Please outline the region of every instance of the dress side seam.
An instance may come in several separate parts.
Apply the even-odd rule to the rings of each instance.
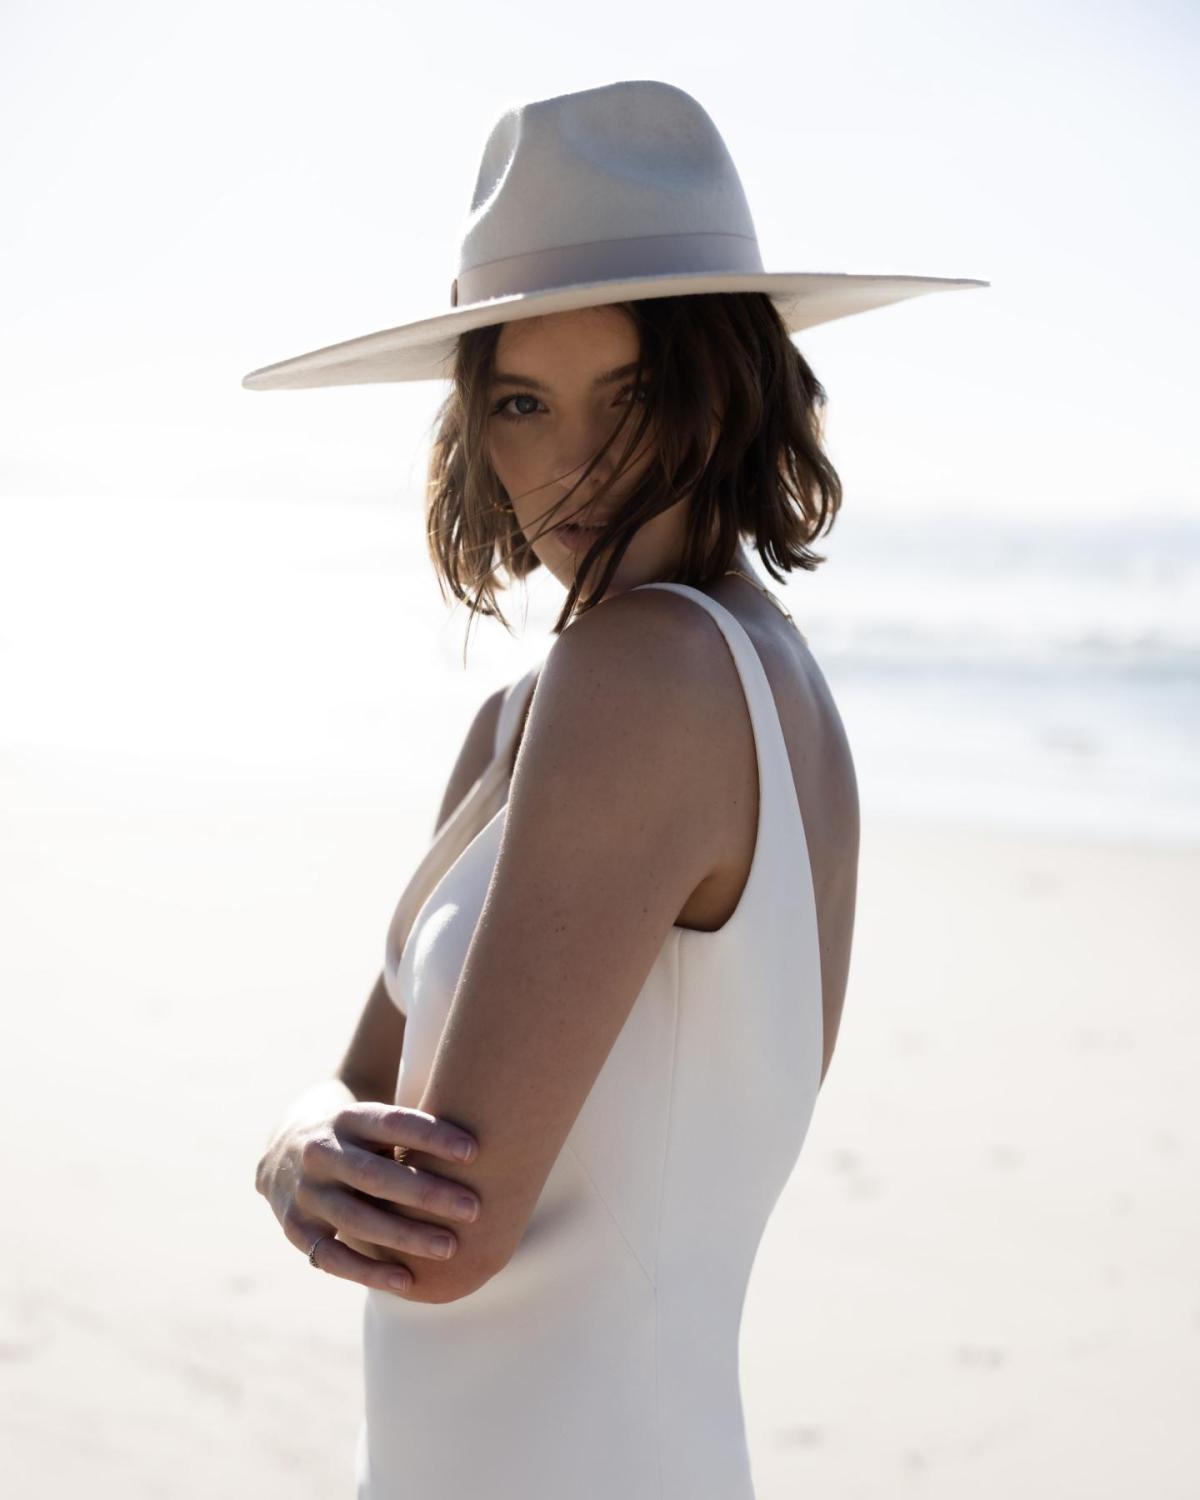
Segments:
[[[670,1139],[676,1081],[680,1022],[681,972],[683,957],[682,928],[675,928],[675,949],[674,964],[676,977],[672,1050],[666,1129],[664,1133],[663,1156],[660,1166],[658,1206],[653,1259],[655,1399],[654,1441],[657,1460],[659,1500],[665,1496],[663,1477],[661,1412],[660,1322],[657,1289],[666,1171],[670,1148]]]
[[[618,1234],[634,1259],[649,1285],[654,1288],[654,1279],[645,1266],[638,1252],[629,1240],[606,1198],[594,1181],[586,1165],[569,1140],[564,1143],[566,1149],[570,1154],[587,1180],[599,1202],[603,1206]]]

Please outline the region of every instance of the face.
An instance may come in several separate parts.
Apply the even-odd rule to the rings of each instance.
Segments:
[[[636,361],[639,346],[636,325],[626,311],[614,306],[599,306],[515,321],[502,325],[494,362],[495,376],[489,393],[488,444],[492,465],[513,504],[516,519],[544,566],[568,587],[587,552],[571,544],[558,526],[589,506],[604,480],[615,471],[640,414],[631,411],[625,428],[586,478],[581,473],[612,433],[629,406],[645,399],[624,367]],[[609,585],[607,596],[666,575],[674,570],[686,539],[686,500],[681,500],[645,523],[632,539]],[[619,507],[651,461],[650,431],[602,503],[606,517]]]

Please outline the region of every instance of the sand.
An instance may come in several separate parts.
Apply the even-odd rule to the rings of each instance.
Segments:
[[[845,1019],[804,1152],[764,1239],[747,1300],[741,1355],[746,1418],[760,1500],[898,1497],[1188,1500],[1200,1492],[1200,1208],[1195,1090],[1200,1026],[1196,976],[1200,852],[868,820],[864,823],[858,922]],[[22,1500],[75,1495],[331,1500],[353,1494],[361,1289],[314,1272],[285,1238],[252,1183],[258,1152],[290,1099],[336,1064],[380,964],[386,923],[404,874],[421,852],[439,787],[405,772],[273,773],[6,748],[0,759],[5,1230],[0,1312],[0,1466]]]

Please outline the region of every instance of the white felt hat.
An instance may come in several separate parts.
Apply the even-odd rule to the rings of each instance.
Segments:
[[[537,315],[640,298],[751,291],[768,294],[791,333],[932,292],[987,287],[988,281],[918,276],[764,270],[751,213],[735,166],[721,135],[703,107],[682,89],[656,80],[631,80],[512,106],[502,114],[486,139],[446,311],[289,358],[246,374],[242,386],[256,390],[450,378],[457,336],[469,329]]]

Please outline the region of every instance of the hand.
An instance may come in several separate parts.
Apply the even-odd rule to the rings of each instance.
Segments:
[[[434,1240],[447,1235],[453,1255],[458,1238],[443,1225],[410,1218],[386,1206],[393,1203],[452,1220],[471,1221],[479,1211],[479,1200],[471,1188],[396,1160],[396,1148],[411,1148],[460,1162],[454,1148],[466,1142],[474,1159],[479,1145],[469,1133],[420,1110],[365,1101],[342,1107],[327,1118],[286,1129],[273,1140],[258,1167],[257,1186],[269,1202],[288,1240],[307,1256],[319,1236],[330,1235],[316,1249],[315,1260],[320,1270],[372,1288],[401,1292],[411,1285],[411,1273],[393,1261],[393,1252],[446,1259],[434,1247]],[[403,1288],[390,1280],[397,1275],[403,1279]]]

